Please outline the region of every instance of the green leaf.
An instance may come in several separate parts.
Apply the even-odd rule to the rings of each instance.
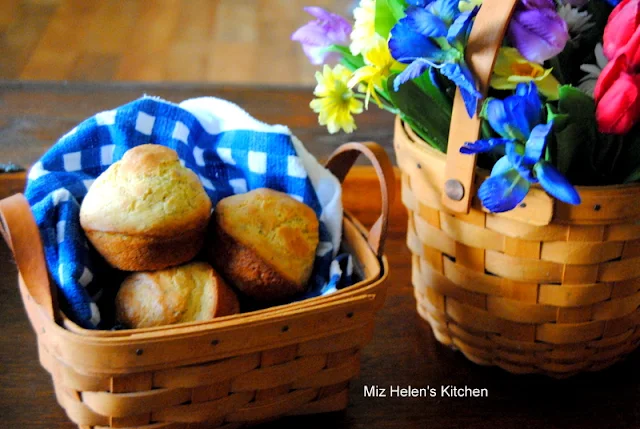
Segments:
[[[559,101],[558,108],[559,112],[569,114],[574,121],[587,120],[594,121],[596,108],[594,99],[577,88],[569,85],[560,86],[559,93]]]
[[[481,135],[483,139],[488,139],[494,137],[495,135],[496,134],[491,126],[488,121],[484,120],[482,120],[481,127]]]
[[[403,0],[376,0],[375,19],[375,32],[386,39],[389,35],[391,30],[396,23],[405,16],[405,10],[407,6],[406,2]]]
[[[487,110],[489,102],[494,98],[490,97],[488,98],[486,98],[481,107],[481,110],[479,114],[479,117],[485,120],[488,120],[488,117]]]
[[[567,176],[578,151],[583,144],[583,138],[582,131],[578,125],[573,121],[561,130],[555,131],[556,141],[557,141],[555,153],[553,158],[558,169],[563,175]]]
[[[407,122],[417,134],[433,147],[441,151],[446,152],[451,115],[451,110],[443,109],[431,95],[422,91],[413,81],[408,81],[401,85],[398,91],[393,90],[393,82],[398,75],[392,75],[387,82],[387,92],[394,106],[401,111],[401,118]]]
[[[423,92],[427,94],[440,105],[440,107],[446,110],[452,110],[453,100],[451,99],[437,87],[434,85],[428,72],[423,74],[417,78],[413,79],[413,81]]]
[[[640,164],[636,169],[632,171],[629,175],[624,181],[625,184],[629,183],[633,183],[639,181],[640,181]]]
[[[351,71],[357,70],[365,65],[363,57],[360,55],[353,55],[348,47],[344,46],[336,45],[331,45],[325,49],[329,52],[336,52],[342,54],[341,64],[348,68]]]
[[[559,91],[558,109],[547,103],[547,113],[548,121],[553,119],[555,140],[550,146],[550,157],[560,172],[568,178],[574,184],[583,184],[587,181],[593,180],[593,171],[590,167],[594,149],[598,147],[598,136],[595,118],[595,103],[593,99],[576,88],[568,85],[562,85]]]
[[[571,119],[569,115],[564,113],[558,113],[557,109],[551,104],[546,104],[547,114],[547,122],[554,121],[554,126],[553,128],[555,132],[561,131],[565,128],[571,123]]]

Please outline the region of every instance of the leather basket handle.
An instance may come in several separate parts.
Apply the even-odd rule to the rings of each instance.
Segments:
[[[358,142],[351,142],[342,145],[331,155],[325,165],[338,179],[342,183],[357,159],[361,154],[367,157],[372,164],[378,177],[380,184],[382,200],[382,213],[370,230],[367,238],[370,246],[378,257],[382,256],[387,233],[390,206],[393,202],[395,197],[395,175],[392,163],[384,149],[376,143],[372,142],[356,143]]]
[[[30,295],[51,320],[56,320],[55,291],[49,278],[39,231],[27,200],[22,193],[0,200],[0,232],[13,254],[21,277]]]
[[[449,136],[445,176],[445,183],[442,201],[443,205],[453,212],[468,213],[472,196],[476,162],[476,155],[460,154],[460,148],[467,142],[476,141],[480,135],[481,121],[476,112],[473,118],[469,118],[459,89],[455,93]],[[477,79],[480,91],[484,99],[488,92],[490,80],[498,53],[516,5],[519,0],[484,0],[473,25],[466,51],[466,61],[472,72]]]

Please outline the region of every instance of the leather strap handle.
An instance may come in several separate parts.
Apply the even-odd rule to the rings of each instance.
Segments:
[[[385,150],[379,144],[372,142],[367,142],[361,143],[351,142],[342,145],[331,155],[325,165],[338,179],[342,183],[357,159],[361,154],[367,157],[374,167],[380,183],[382,202],[382,213],[370,230],[367,238],[370,246],[378,257],[382,256],[387,233],[390,206],[393,202],[395,197],[395,175],[393,166]]]
[[[449,137],[445,176],[445,191],[442,198],[443,205],[453,212],[468,213],[472,196],[476,162],[476,155],[460,154],[460,148],[467,142],[477,140],[480,134],[481,120],[476,112],[473,118],[469,118],[459,88],[456,92],[453,107]],[[466,51],[466,61],[472,72],[477,79],[480,91],[484,98],[487,94],[491,77],[497,56],[511,18],[518,0],[484,0],[473,25]]]
[[[56,320],[55,290],[52,286],[49,278],[39,231],[27,200],[22,193],[0,200],[0,232],[13,254],[21,277],[30,295],[51,320]]]

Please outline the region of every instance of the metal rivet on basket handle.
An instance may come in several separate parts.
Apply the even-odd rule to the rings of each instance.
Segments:
[[[368,239],[369,244],[378,257],[382,256],[386,237],[388,224],[390,207],[394,200],[395,196],[395,175],[393,166],[385,150],[379,144],[372,142],[356,143],[358,142],[351,142],[342,145],[332,153],[325,165],[338,179],[342,183],[358,157],[361,154],[367,157],[374,167],[380,183],[382,202],[382,211],[381,215],[374,224],[369,232]]]
[[[471,119],[468,115],[460,91],[456,90],[453,107],[449,137],[445,177],[445,191],[442,198],[443,205],[453,212],[468,213],[472,196],[476,162],[476,156],[461,154],[459,149],[467,142],[476,141],[480,135],[481,121],[477,114]],[[496,59],[510,20],[518,0],[484,0],[476,19],[471,33],[466,51],[466,61],[478,81],[480,91],[484,98],[487,94],[490,80]]]
[[[13,253],[20,275],[30,295],[43,310],[50,319],[56,321],[57,317],[55,289],[53,288],[49,278],[39,231],[27,200],[22,193],[0,200],[0,233]]]

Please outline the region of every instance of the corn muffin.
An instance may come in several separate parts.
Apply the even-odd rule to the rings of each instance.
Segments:
[[[268,189],[258,189],[248,193],[232,196],[221,200],[215,208],[210,227],[209,240],[206,247],[210,263],[245,295],[259,301],[277,302],[282,301],[305,291],[314,265],[316,250],[319,240],[319,223],[315,213],[311,208],[283,193]]]
[[[203,262],[195,262],[189,264],[153,272],[142,272],[129,275],[122,284],[116,298],[116,315],[118,322],[129,328],[145,328],[185,322],[202,321],[239,313],[239,302],[234,292],[208,264]]]
[[[122,159],[109,167],[92,185],[82,203],[80,213],[80,222],[89,240],[110,265],[121,270],[130,271],[144,271],[157,270],[184,263],[194,258],[202,246],[212,207],[211,201],[195,173],[181,165],[176,152],[164,146],[149,144],[136,147],[126,152]]]

